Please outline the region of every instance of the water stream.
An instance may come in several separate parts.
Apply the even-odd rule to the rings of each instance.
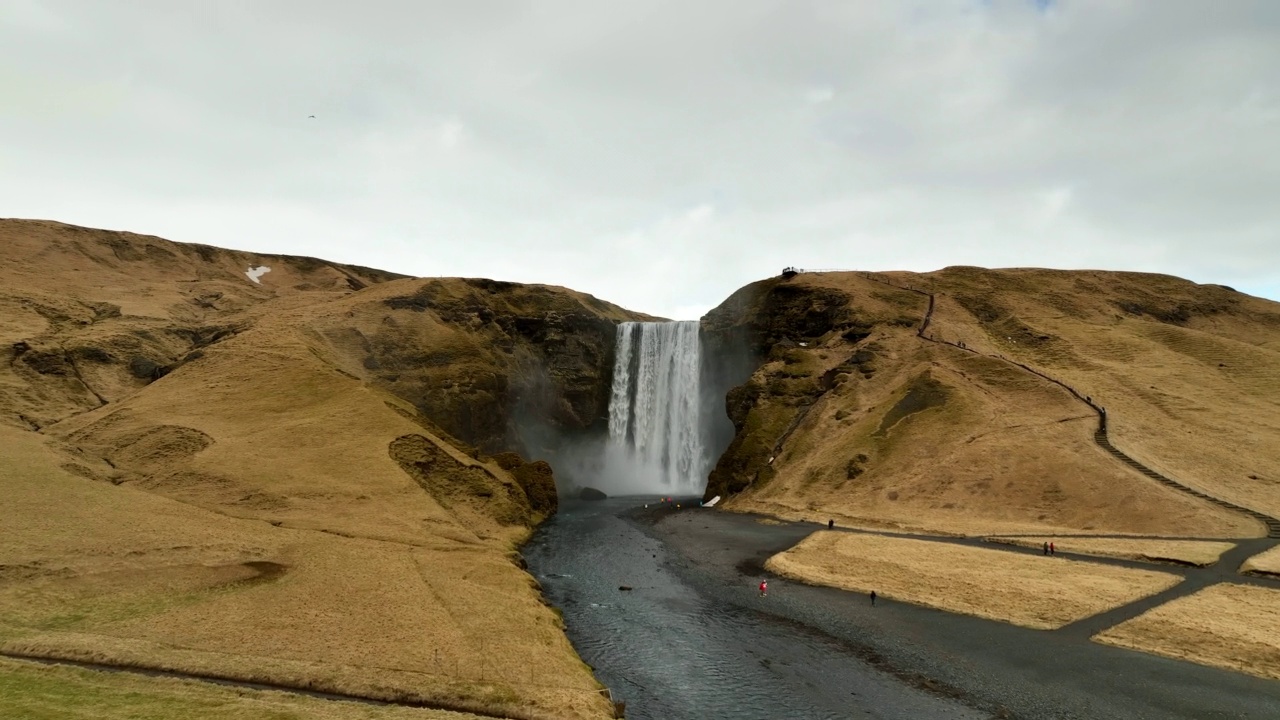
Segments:
[[[569,637],[582,657],[627,707],[627,718],[663,720],[788,718],[792,719],[897,718],[919,720],[987,717],[964,707],[906,685],[870,667],[834,638],[703,592],[684,581],[673,568],[668,549],[618,514],[640,500],[614,499],[597,503],[569,503],[540,529],[524,550],[524,557],[550,600],[563,611]]]
[[[702,356],[698,321],[672,322],[625,322],[618,325],[609,420],[609,442],[604,472],[607,486],[617,491],[663,494],[701,494],[710,468],[701,391]]]

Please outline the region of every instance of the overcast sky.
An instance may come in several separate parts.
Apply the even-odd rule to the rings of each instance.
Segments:
[[[896,2],[722,0],[341,2],[335,0],[235,2],[0,0],[0,216],[45,218],[262,252],[310,255],[417,275],[465,275],[570,286],[634,309],[675,318],[696,318],[739,286],[785,267],[930,270],[949,265],[1080,267],[1165,272],[1280,299],[1280,3],[1273,0],[924,0]]]

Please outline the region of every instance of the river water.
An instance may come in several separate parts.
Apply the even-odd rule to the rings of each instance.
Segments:
[[[678,719],[850,718],[955,719],[991,717],[911,686],[869,666],[839,641],[800,625],[701,591],[681,577],[665,546],[619,515],[641,501],[612,499],[596,503],[569,503],[541,528],[523,550],[530,570],[542,584],[547,598],[563,611],[568,634],[579,653],[619,700],[627,702],[627,718]]]

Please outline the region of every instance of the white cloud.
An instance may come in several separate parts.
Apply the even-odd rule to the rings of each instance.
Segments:
[[[1046,13],[1024,0],[929,3],[644,0],[619,6],[560,0],[530,6],[495,0],[466,3],[301,3],[176,5],[52,0],[16,3],[0,19],[1,215],[61,219],[253,250],[314,255],[410,273],[483,275],[567,285],[654,314],[681,317],[785,266],[933,269],[947,264],[1081,266],[1166,272],[1246,288],[1280,288],[1280,52],[1280,4],[1076,0],[1051,4]]]
[[[711,220],[715,213],[715,207],[709,204],[702,204],[690,210],[685,214],[684,218],[686,226],[695,226],[703,224]]]
[[[450,150],[456,148],[462,143],[465,131],[465,127],[459,120],[451,118],[440,123],[438,129],[439,144],[443,149]]]
[[[829,102],[835,98],[835,90],[828,86],[820,86],[808,89],[805,94],[806,101],[812,104],[820,104]]]
[[[45,4],[34,0],[7,0],[5,10],[5,23],[15,29],[46,33],[65,31],[67,27],[62,18]]]
[[[1063,213],[1067,211],[1071,201],[1073,193],[1071,187],[1060,187],[1039,193],[1040,217],[1036,224],[1043,231],[1053,224]]]

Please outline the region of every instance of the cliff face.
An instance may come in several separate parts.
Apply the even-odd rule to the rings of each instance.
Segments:
[[[557,440],[603,428],[607,418],[616,322],[645,317],[565,289],[468,279],[450,279],[397,285],[395,295],[381,297],[374,305],[356,310],[354,321],[332,331],[338,336],[354,333],[347,341],[362,354],[361,363],[372,382],[407,400],[448,432],[488,453],[515,449],[527,454],[546,454]]]
[[[1023,368],[1030,367],[1070,385],[1108,408],[1112,441],[1153,468],[1238,504],[1272,513],[1280,511],[1280,494],[1266,469],[1280,461],[1273,444],[1260,443],[1261,428],[1280,426],[1280,305],[1230,291],[1162,276],[1121,273],[953,268],[929,274],[807,273],[755,283],[738,292],[703,320],[710,353],[753,360],[737,384],[726,380],[726,409],[734,435],[712,473],[706,495],[729,495],[728,507],[875,526],[974,533],[1087,531],[1258,534],[1258,523],[1161,485],[1122,465],[1092,442],[1098,415],[1063,387]],[[931,303],[936,304],[924,337],[916,336]]]
[[[732,437],[710,476],[705,498],[740,493],[762,476],[767,480],[774,471],[771,461],[788,436],[823,395],[856,374],[869,379],[874,373],[876,356],[883,346],[866,340],[879,329],[896,335],[915,325],[913,300],[880,293],[859,298],[842,290],[792,279],[774,278],[747,285],[703,318],[704,341],[711,365],[714,391],[724,398],[724,407],[733,427]],[[844,362],[831,363],[831,353],[844,353]],[[820,357],[813,352],[820,345],[829,347]]]

